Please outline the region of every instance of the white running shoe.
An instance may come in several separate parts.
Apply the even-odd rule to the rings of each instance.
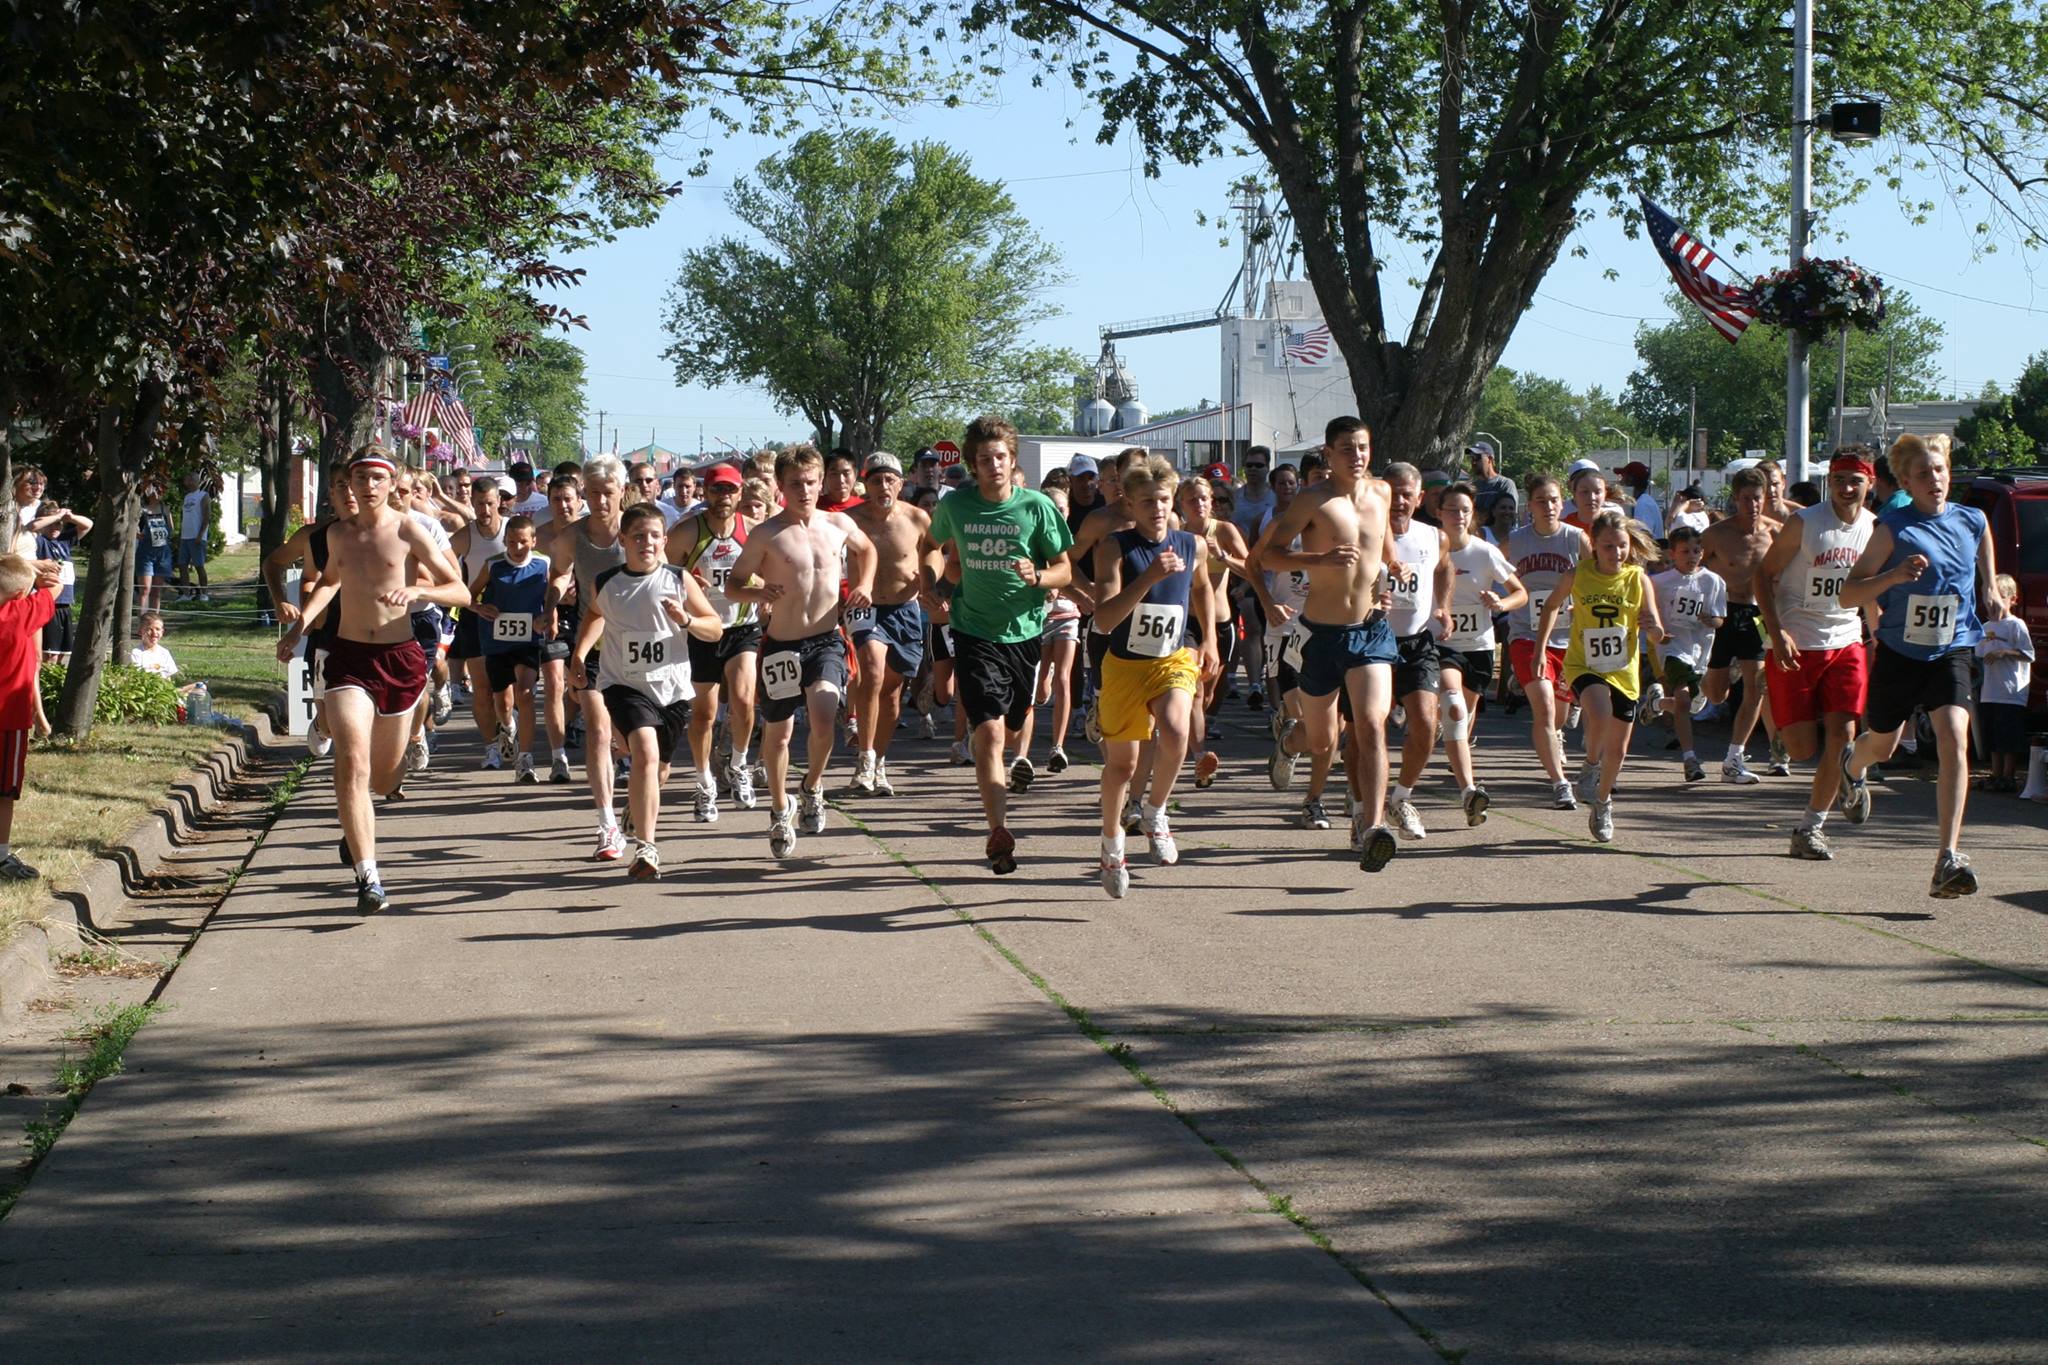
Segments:
[[[813,835],[822,834],[826,827],[825,801],[821,792],[806,787],[801,790],[799,802],[798,827],[801,833]]]
[[[530,753],[523,753],[518,756],[515,773],[515,782],[522,784],[533,784],[538,782],[533,757]]]
[[[1177,863],[1179,856],[1177,844],[1171,832],[1167,816],[1163,813],[1155,820],[1150,820],[1141,813],[1140,828],[1149,841],[1154,859],[1161,865],[1171,866]]]
[[[1584,763],[1575,781],[1575,793],[1580,802],[1591,803],[1597,801],[1601,775],[1600,764]]]
[[[1127,835],[1139,833],[1141,826],[1141,815],[1139,803],[1136,798],[1127,796],[1121,815],[1121,823]]]
[[[1100,879],[1102,887],[1110,898],[1121,899],[1128,893],[1130,881],[1127,863],[1124,857],[1104,852],[1100,858]]]
[[[481,765],[484,770],[496,771],[502,769],[502,759],[500,747],[494,742],[486,747]]]
[[[1752,785],[1760,783],[1760,778],[1747,767],[1745,755],[1739,755],[1724,760],[1721,766],[1721,776],[1724,783],[1739,785]]]
[[[791,823],[789,806],[785,805],[781,811],[774,813],[768,833],[771,856],[779,860],[788,859],[796,845],[796,833]]]
[[[1307,830],[1329,830],[1330,821],[1323,802],[1316,798],[1309,798],[1304,801],[1297,818],[1300,827]]]
[[[549,774],[549,782],[555,784],[565,784],[571,781],[570,767],[565,754],[552,759]]]
[[[971,766],[975,762],[968,741],[958,740],[953,743],[950,750],[950,755],[954,766]]]
[[[307,731],[306,742],[309,753],[316,758],[324,757],[331,751],[333,743],[332,738],[317,727],[312,727]]]
[[[1604,843],[1611,842],[1614,836],[1613,803],[1611,799],[1604,801],[1594,801],[1589,812],[1589,828],[1592,838],[1596,841]]]
[[[627,870],[629,877],[638,880],[657,880],[660,876],[660,859],[658,849],[653,843],[635,840],[633,844],[632,858]]]
[[[923,712],[922,717],[922,737],[926,740],[934,740],[938,738],[938,731],[933,715],[929,712]]]
[[[892,797],[896,794],[889,780],[886,766],[886,759],[878,758],[874,782],[874,791],[877,796]]]
[[[1008,789],[1014,793],[1021,794],[1027,791],[1035,778],[1036,772],[1035,767],[1028,757],[1020,755],[1011,765],[1008,778]]]
[[[1578,804],[1570,782],[1561,779],[1553,783],[1553,794],[1552,809],[1568,811],[1577,809]]]
[[[860,795],[874,795],[876,788],[877,754],[872,750],[861,750],[858,755],[856,771],[851,784],[853,792]]]
[[[743,810],[754,810],[758,802],[751,765],[729,765],[726,771],[727,783],[736,806]]]
[[[1425,839],[1426,831],[1412,800],[1404,799],[1390,803],[1388,815],[1401,838],[1413,841]]]
[[[710,789],[699,787],[694,794],[693,813],[695,821],[699,823],[716,823],[720,815],[715,787]]]
[[[427,771],[430,764],[430,755],[424,737],[416,737],[408,745],[406,755],[406,770],[408,774]]]
[[[1293,783],[1302,754],[1289,752],[1286,747],[1286,740],[1299,722],[1289,719],[1282,723],[1276,736],[1272,754],[1269,761],[1269,782],[1274,791],[1284,791]]]
[[[622,830],[616,825],[600,827],[598,846],[593,855],[595,861],[616,861],[624,854],[626,841]]]
[[[1566,729],[1580,729],[1582,718],[1582,709],[1578,704],[1573,704],[1568,707],[1565,721]]]

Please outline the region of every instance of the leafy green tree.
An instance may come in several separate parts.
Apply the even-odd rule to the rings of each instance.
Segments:
[[[728,205],[759,241],[728,238],[686,253],[669,305],[670,358],[679,383],[754,382],[811,423],[821,440],[863,452],[880,446],[892,420],[911,411],[942,413],[1017,402],[1073,357],[1019,342],[1031,324],[1054,314],[1046,293],[1061,282],[1056,253],[1034,232],[999,184],[977,178],[965,157],[935,142],[900,144],[883,132],[808,133],[729,192]]]
[[[1600,210],[1634,223],[1639,189],[1726,246],[1743,230],[1782,232],[1789,70],[1783,0],[1739,0],[1705,10],[1688,0],[1487,4],[1452,0],[954,0],[940,27],[983,38],[982,64],[1050,69],[1095,100],[1105,143],[1133,132],[1153,173],[1167,159],[1193,164],[1241,150],[1259,156],[1291,215],[1304,264],[1353,377],[1358,408],[1387,446],[1441,463],[1451,458],[1510,336],[1577,226]],[[2048,85],[2038,4],[1831,6],[1815,88],[1864,92],[1885,102],[1891,151],[1870,163],[1825,142],[1816,147],[1817,204],[1822,212],[1914,158],[1940,163],[1982,207],[1983,232],[2012,229],[2028,243],[2042,240],[2040,162]],[[1421,259],[1418,302],[1404,331],[1386,301],[1383,277],[1397,241]]]
[[[1699,427],[1735,436],[1736,449],[1780,449],[1785,425],[1786,335],[1774,327],[1753,324],[1732,347],[1693,306],[1675,292],[1667,296],[1675,316],[1671,322],[1639,327],[1636,338],[1638,363],[1624,390],[1620,404],[1641,426],[1669,442],[1684,446],[1695,387]],[[1860,405],[1885,384],[1888,364],[1893,402],[1932,396],[1943,334],[1940,324],[1922,313],[1904,290],[1887,290],[1887,321],[1879,333],[1849,332],[1845,405]],[[1812,347],[1810,430],[1818,442],[1829,438],[1828,416],[1833,405],[1835,345],[1830,342]]]
[[[2048,351],[2032,355],[2010,394],[2000,392],[1997,385],[1988,385],[1983,400],[1970,416],[1958,423],[1956,435],[1966,462],[1981,466],[2032,463],[2048,446]]]
[[[538,456],[550,462],[577,457],[584,417],[584,357],[580,349],[562,337],[545,334],[547,323],[521,291],[478,284],[464,291],[458,316],[431,324],[426,330],[429,351],[476,363],[476,383],[468,388],[468,404],[480,443],[488,452],[496,449],[514,429],[533,429]]]
[[[1486,378],[1471,429],[1498,437],[1504,473],[1519,481],[1539,469],[1558,473],[1587,450],[1610,448],[1619,439],[1601,429],[1612,426],[1636,444],[1643,444],[1646,433],[1598,385],[1580,393],[1561,381],[1499,366]]]

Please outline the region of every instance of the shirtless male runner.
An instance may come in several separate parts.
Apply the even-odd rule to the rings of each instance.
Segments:
[[[1732,676],[1739,668],[1744,695],[1732,724],[1729,747],[1721,768],[1723,782],[1748,786],[1761,780],[1746,766],[1746,746],[1755,729],[1765,701],[1765,657],[1768,648],[1756,599],[1756,576],[1781,527],[1766,515],[1767,484],[1766,475],[1753,468],[1738,471],[1731,477],[1730,516],[1708,528],[1701,538],[1704,566],[1719,575],[1727,587],[1728,615],[1715,634],[1702,689],[1709,701],[1721,703],[1730,695]]]
[[[876,566],[875,547],[846,514],[821,512],[817,505],[823,478],[823,460],[814,445],[802,444],[783,450],[775,460],[776,480],[784,501],[783,510],[754,528],[732,569],[727,588],[728,598],[771,608],[761,646],[760,711],[763,722],[762,755],[766,770],[771,819],[769,838],[772,857],[786,860],[795,848],[797,833],[818,834],[826,828],[823,784],[834,741],[838,708],[849,678],[841,630],[841,578],[850,584],[843,601],[850,612],[870,605]],[[792,822],[786,791],[791,734],[798,709],[807,713],[808,751],[797,821]]]
[[[573,520],[555,519],[547,526],[543,549],[552,569],[541,615],[558,614],[562,599],[573,587],[579,601],[588,601],[596,592],[596,579],[626,559],[619,531],[626,481],[625,466],[613,455],[597,455],[583,469],[583,491],[590,512]],[[598,821],[598,845],[592,857],[602,861],[616,861],[625,853],[626,837],[618,825],[613,803],[615,775],[612,751],[612,726],[601,695],[592,687],[578,692],[584,724],[583,756],[586,775]],[[557,615],[548,629],[537,633],[562,638],[570,628],[567,620]],[[550,489],[551,500],[568,489],[559,476]],[[599,670],[594,660],[586,667],[586,676],[597,677]],[[566,660],[567,669],[573,671],[576,660]]]
[[[727,708],[731,751],[724,775],[736,805],[747,811],[757,805],[748,750],[754,724],[761,623],[753,605],[730,598],[726,589],[754,522],[741,513],[743,481],[735,466],[721,463],[705,473],[703,508],[682,518],[668,535],[667,560],[695,578],[724,626],[718,641],[689,641],[693,703],[687,726],[696,783],[694,815],[699,823],[714,823],[718,818],[716,777],[713,771],[717,714],[722,700]]]
[[[402,781],[413,714],[427,685],[430,666],[409,620],[413,603],[425,601],[453,607],[468,601],[468,592],[424,525],[389,502],[398,465],[381,446],[363,447],[349,463],[349,480],[358,500],[357,514],[328,527],[328,568],[304,608],[304,618],[279,640],[278,658],[289,659],[307,625],[335,603],[342,616],[321,664],[327,722],[334,743],[336,800],[342,829],[341,856],[356,873],[358,914],[370,915],[389,907],[376,862],[375,817],[370,795],[392,793]]]
[[[1331,420],[1324,435],[1329,477],[1299,493],[1286,512],[1269,522],[1251,553],[1247,566],[1257,572],[1263,555],[1301,536],[1302,550],[1292,561],[1308,571],[1309,587],[1300,622],[1303,639],[1297,668],[1311,772],[1303,811],[1320,813],[1322,791],[1341,738],[1339,689],[1346,695],[1359,739],[1361,799],[1354,820],[1352,845],[1361,849],[1361,869],[1380,872],[1396,855],[1396,836],[1383,822],[1387,793],[1386,731],[1397,649],[1379,593],[1390,564],[1389,485],[1369,473],[1371,438],[1365,422],[1347,415]]]
[[[916,676],[923,660],[927,621],[917,598],[921,569],[937,567],[920,549],[930,530],[930,515],[900,499],[904,476],[899,458],[887,452],[873,452],[862,465],[866,497],[847,513],[875,547],[876,565],[871,606],[847,612],[848,624],[859,659],[854,710],[859,734],[859,756],[852,786],[856,795],[894,795],[886,770],[887,754],[898,722],[905,683]]]
[[[263,561],[262,574],[281,627],[292,627],[302,620],[302,607],[317,587],[328,563],[328,532],[336,521],[352,517],[359,508],[346,461],[336,461],[328,467],[328,515],[301,527]],[[316,758],[327,756],[333,744],[325,722],[324,693],[320,686],[320,654],[332,634],[338,611],[318,626],[303,631],[313,684],[312,699],[313,717],[306,736],[308,751]],[[284,573],[292,564],[304,562],[297,603],[290,600],[285,593]]]

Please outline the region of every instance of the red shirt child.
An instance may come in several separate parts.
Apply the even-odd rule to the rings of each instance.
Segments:
[[[53,616],[57,571],[54,564],[45,569],[37,562],[18,555],[0,556],[0,879],[26,881],[40,875],[11,851],[11,830],[15,805],[22,794],[30,735],[35,719],[42,628]]]

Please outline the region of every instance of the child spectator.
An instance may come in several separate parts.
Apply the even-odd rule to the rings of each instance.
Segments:
[[[10,847],[14,808],[23,791],[30,732],[37,720],[39,635],[54,613],[58,572],[54,564],[39,564],[19,555],[0,556],[0,880],[28,881],[40,874],[20,859]]]
[[[147,611],[140,616],[139,627],[140,646],[130,650],[129,663],[168,679],[175,679],[180,671],[170,652],[162,643],[165,633],[165,623],[159,612]]]
[[[76,578],[73,553],[77,541],[92,530],[93,521],[68,509],[50,509],[54,513],[56,520],[35,536],[35,558],[57,564],[59,576],[53,615],[41,632],[42,657],[45,662],[68,664],[74,640],[73,604]]]
[[[2025,707],[2031,683],[2031,666],[2035,653],[2027,623],[2017,615],[2018,585],[2011,575],[1999,574],[1994,581],[1997,594],[2007,611],[2001,619],[1983,622],[1983,637],[1975,648],[1982,664],[1978,717],[1992,768],[1984,786],[1987,791],[2014,792],[2020,790],[2020,765],[2030,751]]]

